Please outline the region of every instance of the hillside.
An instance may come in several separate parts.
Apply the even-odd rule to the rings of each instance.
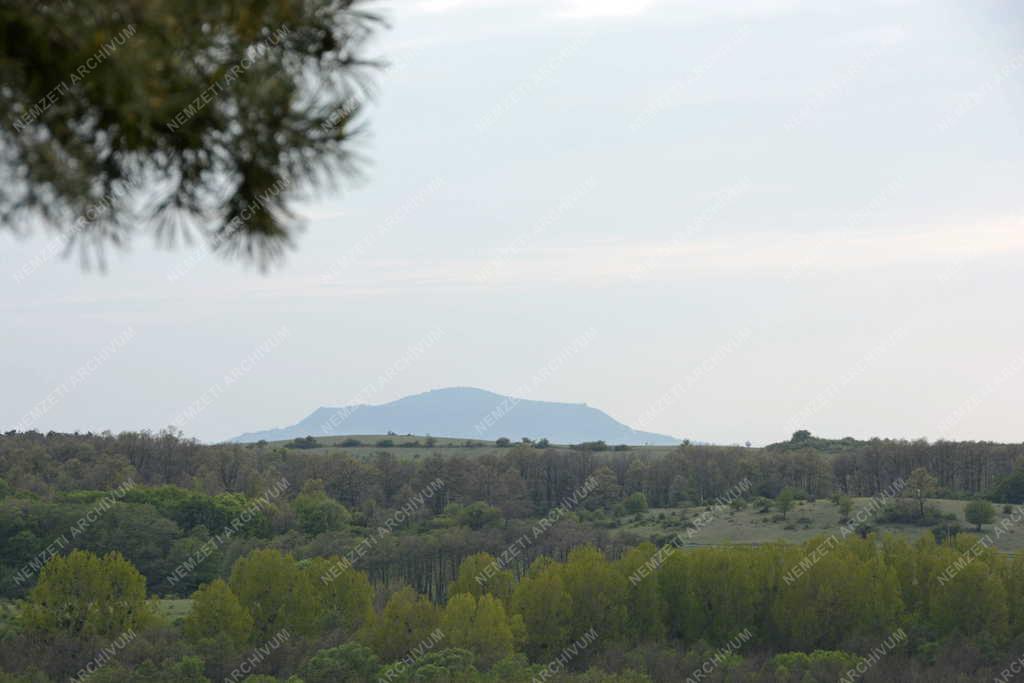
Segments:
[[[600,440],[612,444],[643,445],[676,445],[681,440],[672,436],[635,430],[597,409],[585,405],[518,399],[475,388],[444,388],[410,396],[385,404],[319,408],[292,426],[247,433],[234,438],[234,442],[278,441],[311,435],[316,437],[361,434],[428,434],[445,437],[493,440],[503,436],[516,440],[523,436],[533,439],[546,438],[555,443],[575,443]]]

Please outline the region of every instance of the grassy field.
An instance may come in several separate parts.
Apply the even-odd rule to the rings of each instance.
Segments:
[[[690,543],[696,545],[763,544],[777,541],[800,543],[820,535],[827,535],[840,529],[838,508],[831,501],[823,499],[814,502],[798,501],[789,512],[785,521],[775,521],[778,512],[761,513],[751,507],[741,510],[730,510],[716,515],[705,525],[694,533]],[[643,536],[659,538],[686,530],[685,520],[692,520],[703,512],[706,508],[695,507],[691,508],[664,508],[652,509],[640,515],[638,520],[631,516],[620,529]],[[1024,528],[1011,527],[998,538],[991,534],[995,547],[1005,552],[1015,553],[1024,550]],[[931,534],[927,527],[873,523],[879,534],[889,533],[915,541],[922,534]],[[966,529],[974,527],[965,522],[963,512],[966,501],[937,499],[928,502],[943,512],[955,514],[960,524]],[[853,512],[870,501],[866,498],[855,498]],[[1007,517],[997,504],[995,525]],[[982,534],[992,532],[992,525],[982,527]]]
[[[157,602],[157,613],[172,623],[186,616],[191,608],[192,599],[159,599]]]

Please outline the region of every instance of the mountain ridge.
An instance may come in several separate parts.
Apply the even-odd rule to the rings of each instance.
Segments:
[[[673,436],[632,429],[600,410],[581,403],[565,403],[516,398],[472,387],[446,387],[403,397],[387,403],[373,405],[364,404],[336,407],[321,406],[300,421],[290,426],[244,433],[229,440],[240,443],[286,440],[308,436],[342,436],[354,434],[384,434],[388,432],[422,434],[444,437],[494,440],[500,437],[541,439],[545,438],[554,443],[575,443],[600,440],[612,444],[643,445],[676,445],[682,441]]]

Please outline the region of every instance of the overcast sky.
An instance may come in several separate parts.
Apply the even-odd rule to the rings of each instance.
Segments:
[[[172,424],[207,442],[295,422],[318,406],[384,402],[437,387],[467,385],[535,399],[588,403],[637,428],[719,443],[778,441],[800,427],[827,436],[1024,440],[1024,305],[1024,41],[1024,6],[1015,1],[867,0],[405,0],[387,5],[392,27],[375,48],[389,60],[360,150],[370,161],[360,184],[297,204],[308,226],[285,263],[266,275],[198,250],[160,250],[142,234],[101,273],[83,272],[76,261],[53,257],[46,236],[20,241],[0,231],[0,426],[62,431],[156,429]]]

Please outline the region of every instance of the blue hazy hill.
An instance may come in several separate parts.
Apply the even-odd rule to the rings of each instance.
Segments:
[[[286,440],[311,435],[315,437],[357,434],[385,434],[391,430],[395,433],[492,440],[503,436],[516,440],[522,437],[534,439],[547,438],[553,443],[567,444],[601,440],[609,444],[650,445],[676,445],[681,440],[672,436],[634,430],[599,410],[586,405],[511,398],[477,388],[457,387],[440,389],[405,397],[385,404],[318,408],[307,417],[291,426],[243,434],[231,441],[245,442]],[[485,421],[491,415],[491,425]]]

